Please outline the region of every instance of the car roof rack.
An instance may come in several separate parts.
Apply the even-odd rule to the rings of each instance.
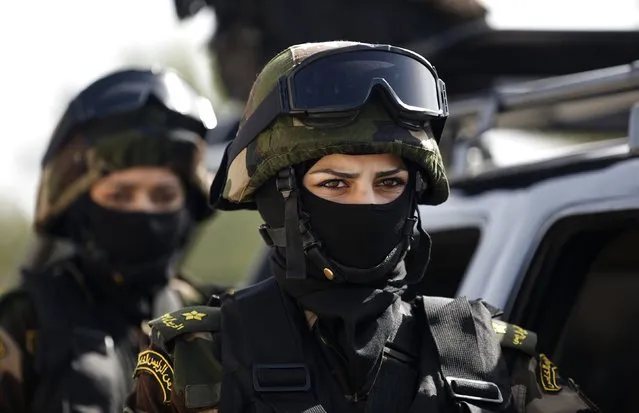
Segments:
[[[639,60],[633,63],[585,72],[499,86],[488,92],[471,98],[450,102],[451,113],[441,145],[447,164],[447,168],[452,181],[469,178],[486,170],[494,169],[491,153],[484,141],[484,134],[494,128],[506,129],[597,132],[619,132],[621,137],[627,132],[628,153],[634,155],[639,153]],[[471,152],[481,154],[483,165],[473,171],[468,160]]]
[[[411,41],[402,45],[423,55],[435,66],[438,72],[445,80],[449,97],[457,98],[487,91],[500,84],[532,80],[564,75],[620,65],[639,59],[639,30],[551,30],[495,29],[479,22],[454,27],[439,35]]]

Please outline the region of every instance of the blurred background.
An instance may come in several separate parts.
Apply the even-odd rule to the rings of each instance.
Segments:
[[[64,0],[33,0],[0,2],[0,253],[0,285],[10,282],[29,244],[40,158],[55,123],[74,94],[101,75],[120,67],[158,65],[172,67],[203,94],[211,99],[221,124],[218,134],[212,138],[212,147],[230,135],[247,88],[266,58],[290,44],[310,40],[332,40],[340,37],[354,40],[387,42],[401,45],[422,44],[416,50],[433,59],[452,94],[476,92],[478,84],[488,86],[482,77],[470,85],[467,73],[490,75],[483,67],[505,67],[523,79],[567,73],[629,62],[628,53],[636,55],[639,44],[620,37],[615,57],[605,56],[605,47],[595,39],[585,46],[579,41],[588,36],[554,37],[550,41],[567,46],[574,42],[576,48],[565,47],[559,55],[568,65],[549,65],[558,55],[542,55],[537,49],[526,56],[509,55],[513,50],[526,51],[515,40],[517,36],[485,37],[486,31],[518,31],[522,44],[550,45],[545,38],[535,38],[534,32],[571,31],[608,31],[607,42],[622,33],[639,31],[639,0],[610,0],[603,2],[568,0],[446,0],[387,1],[399,12],[405,9],[404,3],[424,3],[423,7],[432,8],[434,17],[443,12],[444,20],[426,15],[421,33],[374,32],[381,26],[373,24],[358,32],[358,25],[366,21],[358,10],[369,3],[356,1],[297,2],[278,0],[183,1],[175,0],[112,0],[108,1]],[[258,234],[259,216],[250,212],[235,212],[222,215],[203,230],[184,264],[188,272],[202,280],[215,278],[224,283],[240,283],[259,261],[261,240]],[[503,164],[540,156],[561,143],[559,139],[548,143],[530,139],[524,134],[501,141],[498,133],[492,138],[494,161]],[[493,54],[456,54],[450,44],[463,44],[468,37],[481,39],[466,48],[491,47]],[[332,32],[321,13],[332,13],[331,6],[345,5],[344,23],[336,22]],[[316,20],[311,8],[296,9],[306,2],[319,8]],[[441,66],[439,61],[455,61],[455,67]],[[603,56],[593,63],[593,56],[601,52]],[[440,42],[419,43],[435,38]],[[443,50],[453,50],[448,56]]]

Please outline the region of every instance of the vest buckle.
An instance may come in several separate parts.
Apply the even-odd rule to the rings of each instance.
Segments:
[[[447,386],[453,398],[462,400],[500,404],[503,403],[503,396],[498,386],[494,383],[486,381],[476,380],[454,377],[444,377],[448,385]]]
[[[304,392],[310,390],[311,386],[310,372],[305,364],[297,363],[277,363],[275,364],[257,364],[253,365],[253,387],[256,392]]]

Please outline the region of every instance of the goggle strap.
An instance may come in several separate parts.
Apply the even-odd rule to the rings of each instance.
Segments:
[[[278,83],[269,93],[242,125],[239,130],[229,149],[229,158],[234,159],[243,149],[248,147],[251,142],[275,120],[282,114],[282,106],[280,88]]]

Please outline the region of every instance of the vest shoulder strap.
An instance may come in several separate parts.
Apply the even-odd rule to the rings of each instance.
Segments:
[[[306,360],[310,358],[305,355],[303,329],[308,328],[304,321],[302,312],[283,295],[274,279],[268,279],[253,286],[224,297],[222,304],[222,357],[224,373],[233,375],[242,388],[243,397],[253,399],[268,411],[281,412],[296,411],[312,413],[327,413],[315,396],[313,389],[317,384],[312,382],[313,370]],[[222,394],[222,411],[236,411],[231,405],[235,405],[239,402],[226,399]]]
[[[440,369],[444,379],[444,384],[454,402],[459,405],[466,405],[469,410],[479,412],[502,411],[510,397],[507,368],[501,354],[500,341],[495,334],[492,324],[492,311],[480,301],[468,301],[464,296],[454,299],[438,297],[419,297],[439,357]]]

